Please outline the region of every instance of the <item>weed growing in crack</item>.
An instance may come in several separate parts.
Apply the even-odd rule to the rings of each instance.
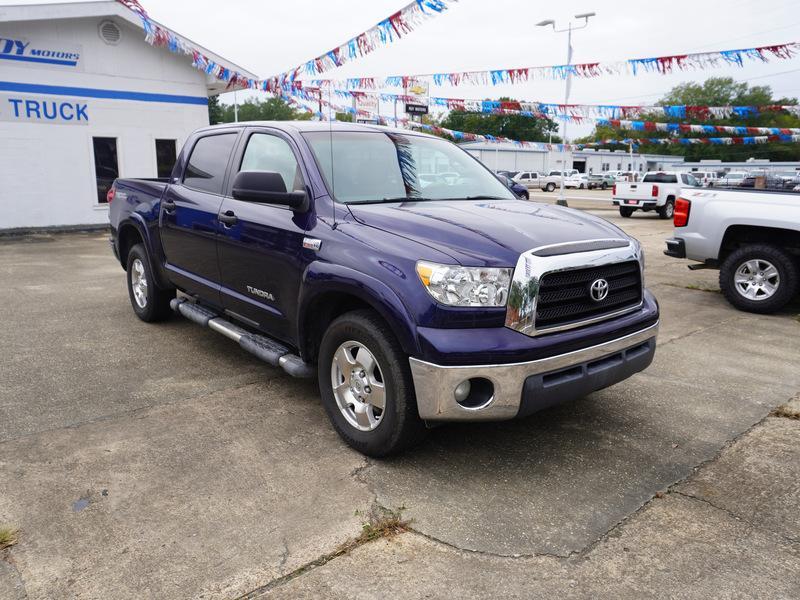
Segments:
[[[13,546],[17,543],[18,539],[19,530],[15,527],[8,525],[0,525],[0,550]]]

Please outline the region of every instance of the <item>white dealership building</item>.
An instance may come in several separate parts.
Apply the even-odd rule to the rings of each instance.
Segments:
[[[208,124],[208,97],[226,91],[227,85],[194,68],[189,57],[147,45],[139,17],[121,4],[111,1],[0,7],[0,230],[57,226],[82,226],[108,223],[106,191],[115,177],[148,177],[167,176],[184,140],[194,129]],[[256,76],[192,42],[215,62],[252,78]]]

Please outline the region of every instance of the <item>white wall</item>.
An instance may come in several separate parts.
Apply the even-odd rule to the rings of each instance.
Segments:
[[[100,18],[15,23],[0,23],[0,38],[28,40],[35,45],[79,50],[81,56],[77,67],[0,60],[0,155],[0,229],[23,227],[96,224],[107,222],[107,206],[97,204],[92,136],[117,138],[120,177],[156,177],[155,139],[176,139],[178,152],[189,134],[197,128],[208,124],[207,106],[197,104],[83,97],[67,93],[20,91],[3,91],[2,84],[56,86],[130,92],[140,92],[206,98],[205,75],[191,66],[187,58],[146,45],[142,31],[119,19],[114,20],[124,33],[119,45],[108,45],[97,35]],[[17,118],[8,98],[75,103],[86,106],[87,124],[59,119],[34,119],[32,123]]]

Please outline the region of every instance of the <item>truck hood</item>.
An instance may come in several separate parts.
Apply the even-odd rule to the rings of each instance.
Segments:
[[[400,204],[381,204],[347,205],[353,216],[359,222],[424,244],[452,257],[455,261],[465,266],[515,266],[520,254],[534,248],[559,243],[608,238],[628,239],[627,235],[609,222],[581,211],[535,202],[510,200],[448,201],[405,202]]]

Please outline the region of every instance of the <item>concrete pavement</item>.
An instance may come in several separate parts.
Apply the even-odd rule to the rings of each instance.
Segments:
[[[0,559],[0,597],[63,598],[303,597],[577,597],[797,597],[800,593],[799,477],[800,421],[766,415],[800,391],[798,306],[771,318],[736,312],[716,291],[716,271],[687,271],[684,263],[660,254],[671,227],[650,213],[623,220],[609,207],[590,204],[584,207],[621,225],[642,241],[647,249],[647,282],[662,303],[662,327],[656,362],[647,372],[578,402],[510,423],[439,427],[420,448],[389,461],[368,461],[342,444],[330,428],[312,383],[294,380],[266,366],[213,333],[177,319],[161,325],[141,324],[129,308],[123,275],[101,234],[73,234],[0,240],[0,301],[7,326],[0,329],[0,521],[21,527],[20,541]],[[355,537],[378,506],[400,511],[412,530],[390,539],[360,544],[344,555],[334,556],[340,545]]]

